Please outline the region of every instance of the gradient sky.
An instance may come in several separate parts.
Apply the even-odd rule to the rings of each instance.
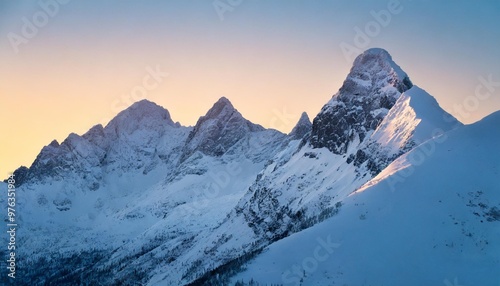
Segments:
[[[143,96],[169,110],[174,121],[179,121],[184,125],[194,125],[199,116],[204,115],[219,97],[226,96],[246,118],[261,125],[289,132],[303,111],[307,111],[312,119],[340,87],[352,64],[352,58],[346,58],[340,47],[342,43],[355,46],[356,29],[365,30],[374,19],[373,12],[385,11],[393,0],[368,1],[221,0],[217,1],[87,1],[73,0],[65,4],[49,5],[53,13],[47,17],[40,3],[58,3],[53,0],[36,1],[0,1],[0,123],[0,177],[4,178],[20,165],[30,165],[43,146],[56,139],[61,143],[71,131],[80,135],[97,123],[105,124],[115,115],[133,102],[129,95],[140,89],[148,68],[158,69],[169,75]],[[500,82],[500,1],[433,1],[401,0],[396,14],[378,30],[373,30],[362,50],[372,47],[381,47],[389,51],[395,60],[409,75],[413,82],[434,95],[442,107],[465,123],[472,123],[500,108],[500,84],[478,90],[483,94],[489,90],[490,97],[477,99],[476,90],[482,79]],[[221,18],[214,7],[214,2],[220,6],[234,4]],[[26,35],[25,21],[38,24],[37,31]],[[26,39],[25,43],[12,45],[13,34]],[[456,106],[468,106],[465,113]]]

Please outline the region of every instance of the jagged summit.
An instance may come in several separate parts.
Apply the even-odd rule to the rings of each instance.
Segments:
[[[356,58],[354,62],[348,77],[358,81],[358,83],[363,83],[367,85],[369,80],[373,83],[384,79],[388,79],[388,83],[397,89],[401,93],[411,88],[412,84],[408,76],[401,68],[401,67],[394,62],[391,55],[385,50],[380,48],[373,48],[367,50]]]
[[[326,147],[332,152],[338,154],[345,154],[350,146],[354,143],[361,143],[369,132],[375,130],[403,92],[410,89],[413,85],[406,73],[393,61],[389,53],[385,50],[376,48],[367,50],[356,58],[350,71],[341,88],[323,108],[313,122],[311,137],[311,145],[316,148]]]
[[[128,114],[138,116],[143,116],[149,113],[164,112],[167,110],[153,102],[146,99],[144,99],[139,101],[135,102],[127,108],[118,114],[117,116],[120,116],[120,114]]]
[[[173,123],[170,116],[170,113],[164,108],[151,101],[145,99],[134,103],[129,107],[118,114],[108,125],[109,125],[114,121],[123,121],[123,119],[140,120],[147,118],[156,118],[163,119],[169,122]]]
[[[104,139],[105,135],[105,131],[104,127],[100,124],[97,124],[90,129],[84,134],[81,136],[84,138],[98,146],[104,147],[103,144]]]
[[[221,97],[206,114],[205,117],[210,118],[215,118],[220,116],[224,116],[235,111],[236,111],[234,107],[230,101],[225,97]]]
[[[229,121],[230,119],[234,120],[232,121],[244,119],[242,115],[237,111],[229,100],[225,97],[221,97],[207,112],[205,115],[200,117],[195,126],[193,132],[196,132],[200,126],[205,125],[205,122],[213,120],[222,121]]]
[[[167,126],[178,127],[172,120],[168,111],[164,108],[148,100],[142,100],[137,102],[136,102],[126,109],[121,112],[107,124],[105,128],[106,132],[118,136],[125,134],[130,134],[139,129],[153,130],[159,132]]]
[[[295,126],[289,134],[290,138],[295,139],[300,139],[304,137],[307,133],[311,131],[312,127],[312,124],[306,112],[303,112],[299,120]]]
[[[54,147],[59,147],[59,142],[58,141],[54,139],[49,145],[49,146]]]
[[[182,158],[183,159],[187,158],[196,151],[200,151],[206,155],[219,156],[226,152],[232,146],[238,141],[244,137],[247,133],[266,130],[261,126],[253,123],[244,118],[233,106],[227,98],[221,97],[204,116],[200,118],[188,137]]]
[[[305,112],[303,112],[300,117],[298,122],[297,125],[308,124],[312,124],[307,113]]]
[[[97,125],[81,136],[73,133],[60,143],[54,141],[44,147],[30,168],[22,167],[15,171],[16,193],[22,213],[17,237],[23,238],[18,257],[31,257],[21,265],[28,270],[18,280],[21,285],[62,285],[78,283],[111,285],[134,281],[149,285],[246,285],[250,283],[277,284],[360,285],[369,280],[375,285],[403,285],[411,275],[416,285],[436,284],[471,265],[477,265],[470,273],[480,273],[486,264],[498,269],[499,261],[485,254],[495,253],[497,233],[488,232],[500,219],[500,195],[497,191],[500,153],[496,152],[500,139],[494,128],[499,125],[500,113],[496,113],[471,126],[462,126],[442,110],[432,96],[415,86],[384,49],[370,49],[357,58],[342,87],[312,122],[304,112],[289,135],[251,123],[238,112],[227,98],[220,98],[193,127],[175,126],[166,109],[146,100],[137,102],[122,112],[105,127]],[[393,272],[406,273],[394,280],[377,279],[381,257],[394,260],[386,272],[388,278]],[[322,258],[313,274],[307,271],[304,257],[310,256],[319,242]],[[493,272],[483,281],[468,280],[466,285],[492,285],[497,277]],[[443,269],[434,265],[449,265],[452,257],[466,257],[473,258]],[[432,265],[427,269],[413,269],[414,257],[421,258],[418,265]],[[236,277],[242,265],[250,271],[249,275]],[[375,259],[364,259],[366,251],[358,251],[361,244]],[[372,248],[379,242],[388,242],[375,253]],[[291,249],[305,250],[295,255],[286,255]],[[409,263],[395,259],[403,252]],[[382,233],[374,242],[370,233]],[[428,270],[436,270],[431,280],[427,274]],[[422,226],[433,231],[422,234]],[[351,259],[354,250],[360,259]],[[415,235],[422,239],[411,242]],[[373,269],[367,277],[365,269]]]
[[[156,103],[146,99],[142,99],[133,103],[129,108],[128,108],[124,110],[130,109],[134,109],[145,110],[153,108],[153,109],[156,108],[160,107],[162,109],[164,108],[156,104]]]
[[[185,141],[184,132],[187,137],[187,130],[174,131],[182,128],[171,120],[169,112],[161,106],[147,100],[143,100],[133,104],[115,117],[104,128],[100,123],[94,126],[81,136],[74,133],[69,134],[67,138],[60,144],[55,140],[43,148],[29,169],[20,169],[23,179],[18,181],[19,186],[27,181],[40,182],[46,179],[67,180],[71,177],[78,178],[85,172],[87,185],[82,188],[98,189],[98,180],[101,176],[102,168],[118,169],[143,168],[148,162],[156,163],[159,159],[151,155],[151,150],[156,150],[157,156],[162,155],[165,144],[160,144],[161,139],[166,133],[170,136],[179,136]],[[87,174],[91,168],[95,173],[91,176]]]
[[[397,71],[399,75],[406,75],[406,73],[393,61],[392,57],[388,51],[382,48],[370,48],[365,51],[356,57],[353,63],[353,68],[360,66],[366,66],[367,62],[375,60],[380,64],[384,63],[389,63],[393,69]]]
[[[341,210],[333,217],[302,232],[297,233],[267,247],[265,253],[253,258],[246,266],[244,272],[234,276],[231,282],[252,280],[255,285],[286,282],[290,285],[367,285],[374,285],[499,285],[498,274],[494,271],[481,271],[486,267],[500,267],[498,256],[488,255],[498,249],[500,232],[497,227],[500,222],[498,180],[500,165],[500,152],[496,151],[500,143],[500,133],[491,132],[500,125],[500,112],[471,125],[462,127],[446,134],[446,139],[431,140],[401,157],[377,177],[343,200]],[[294,275],[293,269],[305,261],[305,257],[312,257],[313,248],[302,248],[303,245],[314,246],[324,237],[328,237],[332,243],[332,251],[336,256],[321,263],[306,275]],[[405,262],[428,267],[423,269],[410,266]],[[326,273],[342,273],[332,279]],[[384,266],[380,267],[380,261],[384,261]],[[406,273],[396,276],[392,273]]]

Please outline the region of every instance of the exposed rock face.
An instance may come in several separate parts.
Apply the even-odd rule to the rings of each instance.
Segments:
[[[170,154],[172,144],[182,144],[191,128],[179,126],[172,121],[168,111],[152,102],[143,100],[135,103],[125,110],[121,112],[105,127],[99,124],[93,127],[82,136],[72,133],[60,144],[55,140],[43,148],[29,169],[23,168],[16,171],[20,175],[17,182],[19,186],[27,182],[41,182],[51,179],[58,181],[71,181],[72,178],[84,185],[79,186],[85,189],[95,190],[101,186],[99,182],[105,173],[115,170],[139,169],[144,168],[145,173],[148,166],[153,166],[169,158],[174,161]],[[178,137],[182,140],[167,144],[163,144],[165,136],[174,138]],[[83,182],[77,178],[84,178]]]
[[[353,163],[355,167],[360,167],[364,164],[373,177],[379,173],[393,161],[400,156],[429,139],[440,135],[449,130],[463,125],[459,121],[442,109],[434,98],[424,90],[415,85],[403,93],[398,99],[378,127],[357,151],[356,153],[351,153],[347,159],[347,163]]]
[[[252,123],[244,118],[233,106],[227,98],[223,97],[216,102],[206,115],[201,117],[189,135],[185,146],[181,160],[186,159],[195,152],[199,151],[207,155],[214,156],[221,156],[247,134],[250,132],[256,132],[265,130],[262,126]]]
[[[50,281],[45,284],[70,285],[78,284],[75,279],[85,276],[89,284],[122,284],[131,281],[147,282],[151,274],[137,272],[136,266],[138,262],[151,270],[167,266],[194,244],[201,231],[215,227],[231,211],[265,165],[289,140],[285,134],[273,129],[266,129],[243,118],[226,98],[221,98],[198,122],[195,128],[182,126],[173,122],[168,111],[152,102],[140,101],[121,112],[105,127],[96,125],[83,135],[71,134],[60,144],[55,140],[43,148],[30,168],[21,167],[15,172],[19,196],[23,198],[23,227],[18,236],[27,238],[23,244],[26,255],[35,253],[39,255],[23,265],[23,269],[37,269],[22,278],[24,285],[43,284],[36,281]],[[47,265],[43,257],[54,257],[64,247],[64,257],[53,267]],[[165,244],[157,260],[150,257],[151,251],[161,244]],[[68,276],[60,275],[66,268],[79,269]],[[180,277],[172,277],[175,282],[158,285],[178,285]],[[184,241],[179,246],[172,239]],[[41,227],[48,221],[51,227]],[[80,233],[76,238],[69,233]],[[125,268],[114,268],[121,263]]]
[[[363,142],[368,133],[376,129],[387,113],[402,93],[412,87],[410,79],[392,59],[386,51],[381,49],[370,49],[357,57],[351,70],[339,91],[322,109],[313,122],[311,138],[311,145],[316,148],[326,147],[335,154],[345,154],[350,146],[356,142]]]
[[[312,130],[312,124],[306,112],[303,112],[297,124],[296,125],[292,130],[289,135],[289,136],[292,140],[301,139],[308,133]]]
[[[290,139],[283,150],[279,152],[261,172],[225,222],[210,232],[208,245],[219,245],[216,249],[211,250],[209,259],[199,258],[194,262],[202,264],[206,268],[211,267],[209,263],[227,264],[227,257],[239,253],[249,253],[317,223],[340,212],[343,205],[342,201],[382,171],[386,166],[421,142],[433,138],[433,130],[437,128],[445,132],[457,126],[456,122],[444,122],[450,115],[443,111],[432,97],[411,83],[407,75],[392,60],[390,55],[383,49],[370,49],[358,57],[339,92],[326,104],[314,120],[311,128],[304,115],[288,137],[303,138],[299,142]],[[232,229],[238,229],[238,233],[246,233],[245,238],[227,231]]]
[[[177,126],[172,120],[168,111],[164,108],[154,103],[147,100],[142,100],[135,103],[125,110],[121,112],[109,122],[105,129],[106,135],[116,136],[117,137],[130,135],[131,134],[138,130],[145,130],[149,132],[156,132],[160,134],[164,131],[166,126],[175,127]]]
[[[371,49],[359,56],[340,90],[323,108],[312,124],[305,112],[289,135],[254,124],[244,118],[226,98],[220,98],[192,129],[173,122],[168,111],[150,101],[139,101],[116,116],[106,127],[96,125],[83,135],[71,134],[60,145],[56,140],[44,147],[30,168],[22,167],[16,170],[16,180],[23,183],[18,190],[23,209],[19,235],[24,238],[20,256],[30,256],[30,260],[20,260],[20,268],[33,270],[22,277],[27,285],[41,284],[72,285],[84,276],[87,284],[127,284],[130,280],[146,285],[230,285],[226,280],[209,283],[197,279],[205,277],[219,279],[225,271],[232,272],[237,268],[225,267],[237,265],[270,244],[332,216],[347,211],[344,201],[393,161],[419,144],[438,135],[433,130],[448,131],[461,124],[440,108],[432,96],[415,86],[384,50]],[[492,220],[499,216],[494,208],[487,214]]]

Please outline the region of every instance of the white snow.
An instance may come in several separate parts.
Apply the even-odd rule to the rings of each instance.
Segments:
[[[418,145],[431,138],[462,125],[462,124],[442,109],[434,98],[415,84],[412,88],[402,94],[388,113],[372,136],[371,141],[378,143],[392,155],[396,153],[412,140]]]
[[[346,82],[357,85],[349,98],[349,113],[384,117],[380,125],[356,134],[350,125],[343,133],[350,135],[347,151],[340,156],[325,148],[313,148],[309,143],[251,123],[242,117],[226,98],[221,98],[194,128],[181,126],[173,122],[168,111],[148,101],[141,101],[121,113],[105,127],[97,125],[83,135],[70,134],[64,143],[45,146],[37,159],[41,179],[19,187],[17,192],[21,245],[19,254],[31,262],[57,252],[63,256],[86,251],[107,251],[110,257],[96,263],[95,268],[117,270],[117,278],[137,270],[145,270],[147,285],[176,285],[191,282],[201,275],[250,251],[266,246],[266,250],[247,265],[247,270],[232,278],[233,283],[239,280],[291,285],[438,285],[457,279],[462,285],[494,285],[498,280],[495,274],[500,265],[500,191],[498,183],[500,167],[499,137],[500,111],[473,125],[464,126],[440,108],[434,98],[415,85],[401,95],[393,83],[405,80],[407,76],[384,49],[370,49],[357,59]],[[273,243],[276,234],[287,234],[298,229],[292,217],[315,218],[324,210],[340,206],[339,213],[323,222]],[[322,112],[346,108],[338,93],[323,108]],[[374,179],[369,162],[385,168]],[[308,116],[303,114],[298,123],[310,128]],[[395,101],[395,105],[389,110],[383,106]],[[5,207],[5,198],[0,198],[2,212]],[[368,101],[356,97],[359,90],[363,96]]]
[[[453,281],[458,281],[460,285],[499,285],[498,270],[500,266],[500,212],[494,219],[491,215],[494,208],[500,209],[500,149],[500,135],[497,131],[500,124],[500,111],[474,124],[458,128],[415,149],[399,158],[370,183],[345,199],[339,214],[313,227],[274,243],[262,254],[248,264],[246,270],[233,278],[233,282],[240,280],[248,281],[252,278],[260,283],[292,285],[453,285]],[[333,249],[331,253],[316,248],[321,247],[319,240],[329,240]],[[414,158],[419,154],[427,154],[417,165]]]

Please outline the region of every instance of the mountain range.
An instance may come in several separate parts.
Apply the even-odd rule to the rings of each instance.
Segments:
[[[21,167],[14,172],[17,190],[19,277],[15,285],[449,285],[500,285],[497,271],[500,266],[500,194],[498,183],[500,164],[499,111],[474,124],[465,126],[441,108],[433,96],[413,83],[386,50],[373,48],[357,56],[343,84],[311,121],[305,112],[289,134],[265,128],[244,118],[226,97],[222,97],[190,128],[173,121],[167,109],[147,100],[138,101],[120,113],[105,126],[96,125],[83,135],[71,134],[62,142],[53,141],[43,148],[30,167]],[[1,197],[3,212],[7,206]]]

